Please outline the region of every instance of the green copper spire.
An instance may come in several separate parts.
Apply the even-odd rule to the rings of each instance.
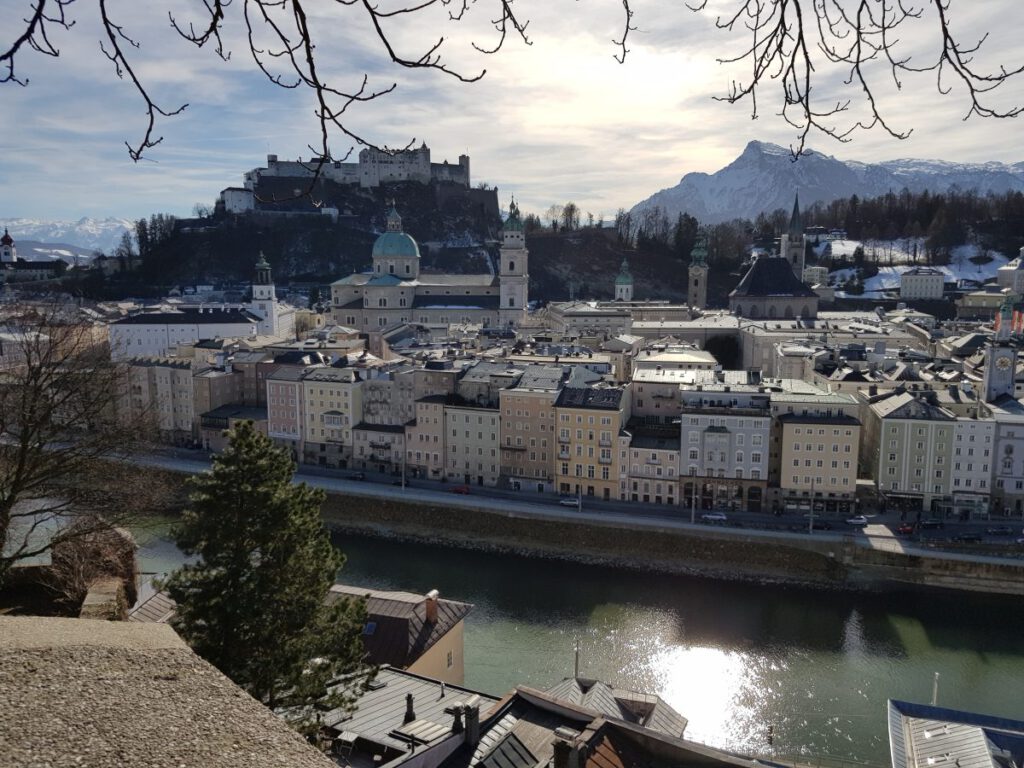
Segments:
[[[693,247],[690,254],[690,267],[698,266],[707,267],[707,237],[703,230],[699,230]]]

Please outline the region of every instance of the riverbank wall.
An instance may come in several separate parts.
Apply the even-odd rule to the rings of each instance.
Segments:
[[[939,553],[911,553],[875,549],[851,535],[822,533],[804,534],[736,529],[702,525],[659,524],[648,517],[629,524],[592,515],[569,520],[565,514],[524,513],[496,510],[483,504],[436,504],[330,493],[324,507],[325,519],[334,530],[411,539],[418,541],[663,572],[696,574],[715,578],[796,583],[832,589],[876,590],[897,587],[953,590],[1024,595],[1024,561]]]

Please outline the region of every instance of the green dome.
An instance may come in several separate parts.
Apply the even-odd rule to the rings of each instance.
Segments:
[[[615,280],[615,285],[633,285],[633,279],[629,271],[628,260],[624,258],[621,265],[619,273]]]
[[[419,258],[420,255],[416,241],[408,234],[401,232],[388,231],[378,237],[373,246],[372,257],[396,257]]]

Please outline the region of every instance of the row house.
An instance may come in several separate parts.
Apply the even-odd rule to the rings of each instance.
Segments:
[[[558,452],[555,464],[555,482],[560,493],[583,495],[605,499],[624,498],[627,491],[627,479],[622,471],[629,445],[629,435],[623,431],[630,417],[629,385],[622,387],[563,387],[555,401]]]

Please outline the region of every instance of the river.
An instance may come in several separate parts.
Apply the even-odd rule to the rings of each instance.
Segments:
[[[964,594],[929,593],[871,594],[825,592],[779,585],[715,581],[489,553],[345,534],[334,539],[349,558],[339,580],[361,586],[422,592],[437,588],[443,596],[475,604],[465,630],[466,686],[498,695],[521,683],[544,688],[573,673],[574,647],[579,643],[581,676],[601,679],[621,687],[658,693],[690,721],[686,736],[722,748],[777,757],[803,755],[888,765],[885,701],[891,697],[927,703],[931,698],[934,672],[940,672],[939,704],[1024,720],[1024,613],[1017,599]],[[162,573],[178,565],[182,556],[159,528],[152,536],[141,535],[140,565],[144,571]],[[767,743],[768,726],[774,729],[774,745]]]

